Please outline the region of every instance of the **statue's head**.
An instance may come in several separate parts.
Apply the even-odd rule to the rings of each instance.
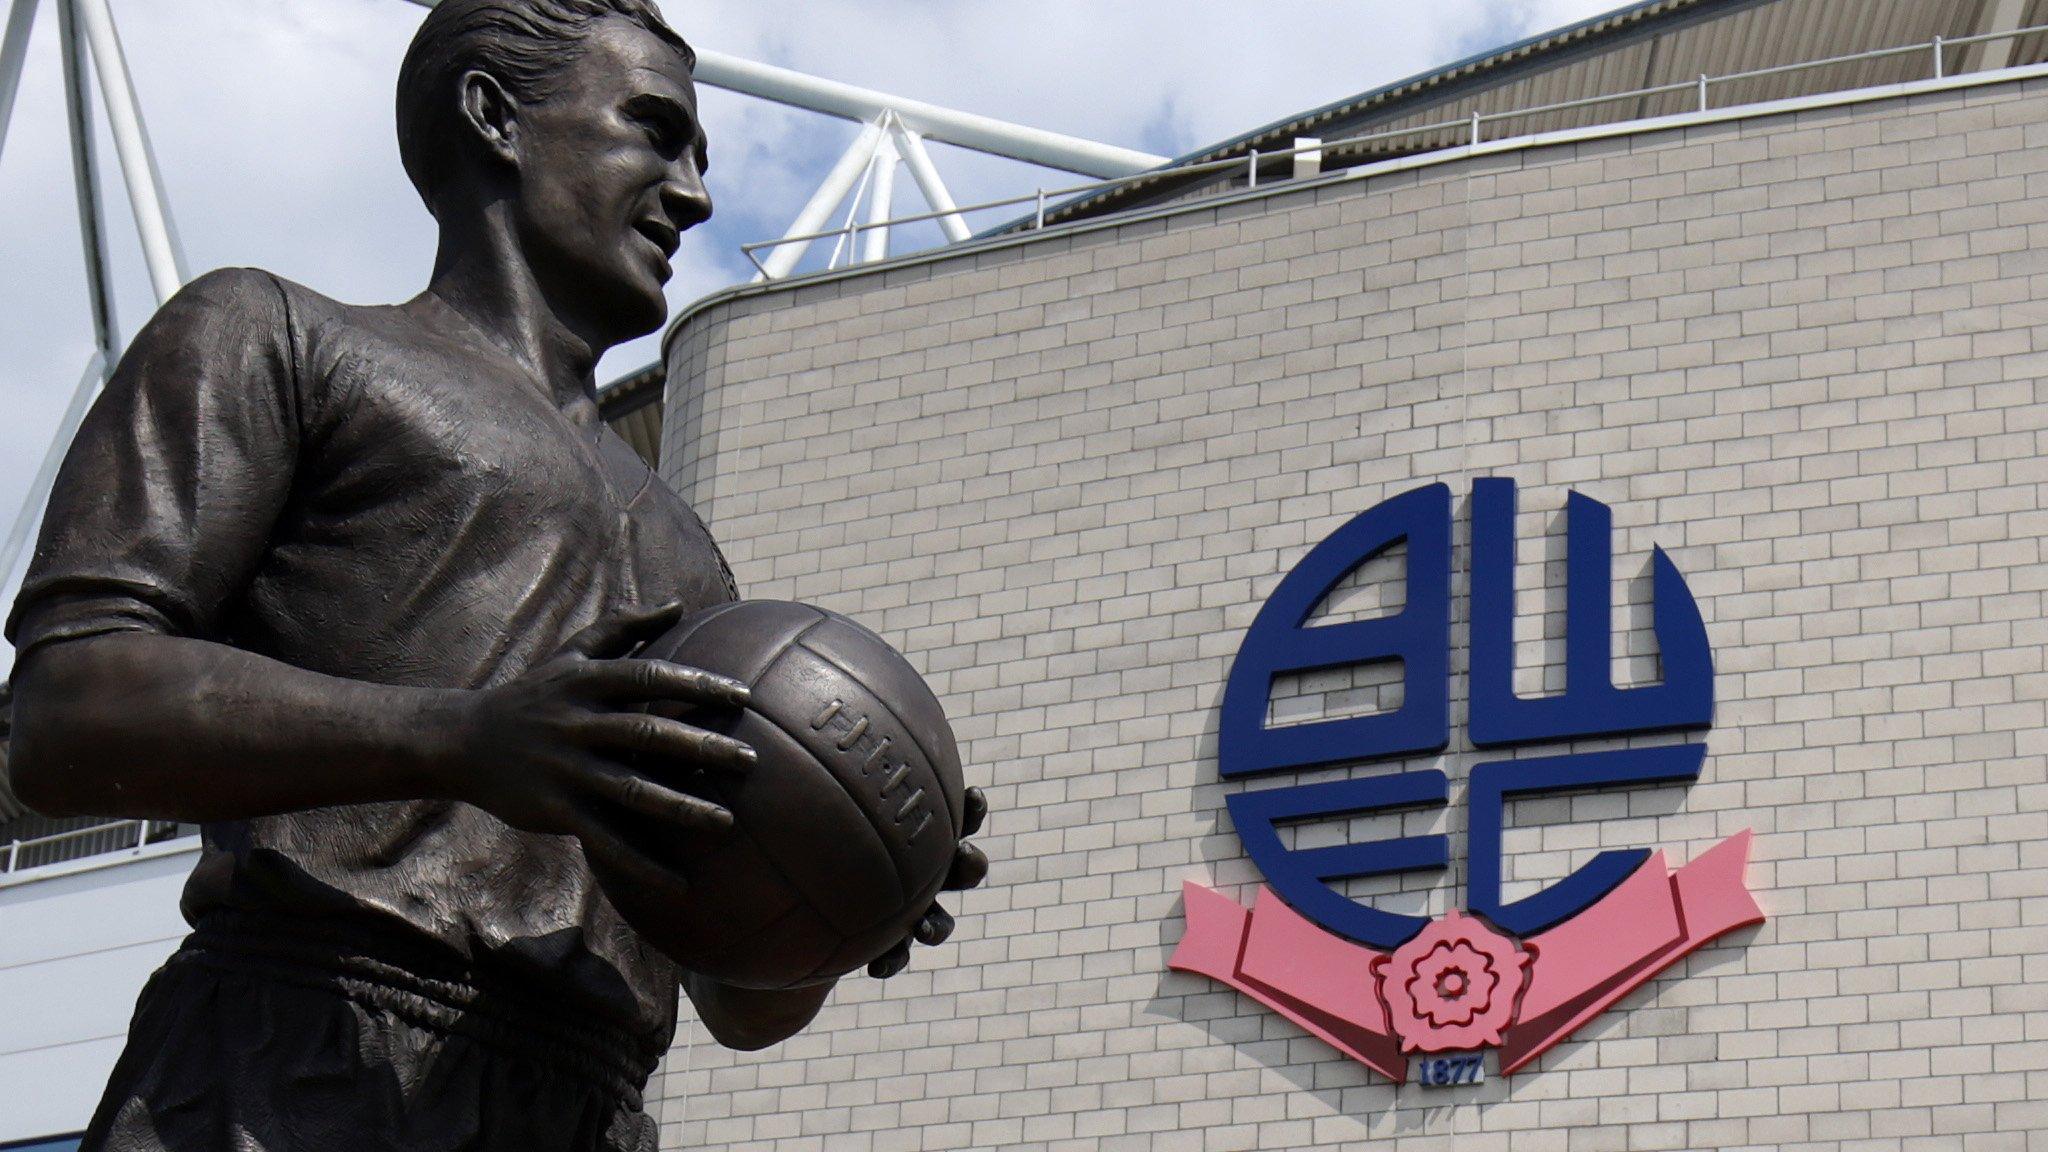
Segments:
[[[501,204],[536,280],[557,308],[568,307],[610,343],[654,330],[666,315],[662,292],[680,233],[709,217],[712,207],[701,178],[707,159],[692,77],[696,56],[647,0],[443,0],[423,22],[405,57],[398,80],[397,119],[400,154],[406,171],[447,237],[465,235],[456,220]]]

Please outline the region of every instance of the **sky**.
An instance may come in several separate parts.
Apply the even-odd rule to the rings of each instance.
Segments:
[[[663,0],[666,18],[695,45],[974,113],[1174,157],[1284,117],[1617,7],[1608,0],[947,0]],[[346,302],[400,302],[424,286],[434,250],[434,228],[400,169],[392,125],[392,92],[400,59],[425,11],[403,0],[111,0],[191,275],[221,266],[261,266]],[[13,523],[93,347],[65,121],[54,2],[41,3],[19,95],[0,155],[0,532]],[[700,110],[711,143],[714,219],[685,236],[667,292],[671,312],[752,274],[739,244],[778,237],[859,129],[852,123],[707,89]],[[125,343],[155,307],[103,116],[98,154],[116,285],[118,338]],[[1083,178],[933,144],[935,164],[961,203],[1071,186]],[[598,369],[602,383],[656,360],[658,335],[612,349]],[[897,179],[897,213],[925,211],[907,174]],[[0,603],[11,604],[19,572],[0,574]],[[0,644],[0,675],[13,655]]]

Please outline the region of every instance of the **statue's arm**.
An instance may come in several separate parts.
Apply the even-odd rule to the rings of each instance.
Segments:
[[[746,1051],[761,1049],[797,1034],[814,1019],[835,985],[831,983],[786,990],[753,990],[727,985],[692,972],[685,973],[681,984],[706,1028],[723,1047]]]
[[[614,805],[672,822],[684,836],[720,834],[732,821],[724,808],[665,787],[627,765],[637,755],[713,769],[744,770],[753,753],[738,741],[638,710],[649,700],[726,708],[745,703],[745,686],[700,671],[623,655],[676,622],[680,606],[612,618],[579,633],[559,654],[506,684],[475,690],[398,687],[325,676],[211,641],[134,631],[102,634],[42,645],[16,671],[10,775],[21,802],[44,812],[201,821],[231,820],[316,807],[401,799],[442,798],[469,802],[529,831],[578,836],[593,853],[638,856],[602,817]]]
[[[144,632],[116,632],[49,644],[36,650],[15,673],[16,709],[10,769],[17,794],[29,806],[50,815],[86,814],[199,822],[238,819],[329,805],[441,795],[451,790],[443,778],[458,757],[459,693],[377,685],[323,676],[213,642]]]

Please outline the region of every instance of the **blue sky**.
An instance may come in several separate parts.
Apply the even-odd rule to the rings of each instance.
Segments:
[[[668,19],[697,45],[995,117],[1171,156],[1406,75],[1613,8],[1609,0],[1040,0],[1028,6],[992,0],[666,0]],[[263,266],[342,300],[391,303],[423,286],[433,251],[433,226],[400,171],[391,125],[391,90],[402,51],[424,12],[403,0],[111,0],[192,273],[227,265]],[[0,525],[10,524],[92,346],[63,114],[54,7],[46,1],[37,20],[20,97],[0,162],[0,378]],[[669,291],[672,312],[750,272],[737,245],[778,235],[858,128],[851,124],[710,90],[702,108],[713,151],[714,220],[686,236]],[[123,340],[153,308],[110,140],[102,132],[101,157]],[[935,145],[935,161],[962,203],[1071,184],[1079,178]],[[651,362],[659,353],[652,337],[613,350],[598,373],[606,381]],[[907,177],[898,179],[898,212],[923,210]],[[11,603],[17,573],[0,574],[0,597]]]

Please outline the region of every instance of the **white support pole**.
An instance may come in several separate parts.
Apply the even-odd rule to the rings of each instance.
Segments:
[[[72,5],[90,43],[111,130],[142,246],[144,260],[157,302],[165,302],[186,282],[185,268],[131,78],[106,0],[59,0]]]
[[[887,259],[889,235],[888,221],[892,214],[898,155],[892,142],[886,137],[879,142],[874,160],[873,177],[868,212],[868,227],[863,233],[863,244],[859,259],[862,263],[872,263]]]
[[[1168,158],[933,105],[708,50],[697,51],[696,82],[847,119],[870,121],[891,110],[919,134],[974,150],[1075,173],[1102,178],[1128,176],[1167,164]]]
[[[866,170],[882,138],[883,129],[879,119],[866,124],[852,144],[840,158],[785,232],[784,236],[801,236],[819,232],[827,219]],[[810,240],[799,240],[775,246],[762,265],[763,271],[754,280],[778,279],[788,275],[809,248]]]
[[[827,270],[839,268],[842,254],[848,266],[859,262],[860,213],[863,200],[875,170],[875,157],[871,156],[856,185],[843,200],[845,212],[826,263]]]
[[[5,27],[4,33],[0,33],[0,153],[4,153],[4,145],[23,70],[31,31],[39,0],[13,0]]]
[[[107,232],[98,175],[97,138],[92,111],[92,99],[86,74],[90,66],[85,42],[79,38],[76,17],[67,0],[57,3],[61,58],[75,187],[90,309],[95,332],[95,346],[106,365],[114,363],[118,341]]]
[[[107,362],[100,352],[95,351],[77,385],[27,493],[18,515],[0,549],[0,586],[15,573],[17,562],[33,528],[40,519],[59,467],[107,371]]]
[[[938,218],[939,225],[949,241],[956,244],[971,237],[971,230],[956,210],[957,204],[933,163],[920,137],[902,124],[899,119],[891,124],[893,142],[931,211],[947,214]]]

